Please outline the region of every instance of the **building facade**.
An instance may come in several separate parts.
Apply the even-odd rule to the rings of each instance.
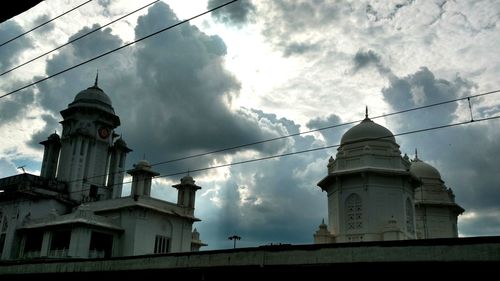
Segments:
[[[115,130],[120,124],[120,119],[115,113],[109,98],[98,86],[97,76],[95,84],[77,94],[73,102],[62,112],[62,137],[54,133],[41,143],[45,147],[40,177],[26,173],[0,179],[0,256],[2,260],[34,258],[102,258],[175,252],[196,251],[206,245],[199,238],[199,232],[192,230],[193,223],[200,220],[194,216],[196,190],[200,189],[190,175],[182,178],[180,184],[174,185],[178,193],[178,201],[174,203],[151,197],[152,178],[158,174],[146,160],[141,160],[129,170],[125,170],[126,156],[131,150]],[[122,197],[122,184],[126,172],[132,176],[131,195]]]
[[[368,119],[368,110],[363,121],[350,129],[343,135],[335,159],[331,157],[327,166],[329,174],[317,184],[328,195],[328,226],[323,222],[313,236],[316,243],[350,242],[400,240],[448,237],[457,237],[457,218],[464,210],[455,203],[452,191],[446,188],[436,169],[418,159],[411,161],[407,155],[401,156],[401,152],[393,134],[386,128]]]

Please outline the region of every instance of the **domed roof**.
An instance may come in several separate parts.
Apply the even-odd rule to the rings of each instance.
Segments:
[[[135,165],[134,164],[135,168],[151,168],[151,167],[150,163],[146,160],[142,160],[138,161]]]
[[[125,141],[121,138],[121,137],[117,139],[114,144],[115,146],[126,147],[127,147],[127,145]]]
[[[80,100],[84,100],[87,101],[91,100],[103,103],[110,106],[112,105],[110,98],[104,93],[104,91],[95,85],[94,86],[87,88],[87,89],[80,92],[75,96],[74,102],[76,102]]]
[[[98,87],[98,76],[96,76],[95,84],[92,86],[78,93],[75,97],[73,102],[68,107],[90,107],[100,109],[108,112],[114,114],[114,110],[112,106],[111,99],[107,95],[102,89]]]
[[[181,183],[183,184],[187,183],[194,184],[195,182],[193,178],[189,175],[187,175],[182,178],[181,179]]]
[[[50,140],[59,140],[60,138],[58,134],[57,133],[53,133],[47,138]]]
[[[422,161],[416,157],[412,162],[410,168],[410,173],[411,173],[418,178],[424,178],[441,179],[441,176],[438,170],[429,164],[426,163]]]
[[[363,121],[350,129],[342,136],[341,141],[341,145],[357,141],[373,139],[387,140],[391,141],[395,143],[396,142],[394,136],[391,131],[384,127],[374,122],[367,117]]]

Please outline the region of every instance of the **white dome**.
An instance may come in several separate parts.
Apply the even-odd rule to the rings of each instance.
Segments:
[[[418,178],[426,178],[437,179],[441,179],[441,176],[438,170],[429,164],[426,163],[417,158],[411,163],[410,171],[412,174]]]
[[[342,136],[341,141],[341,145],[358,141],[374,139],[379,140],[387,140],[391,141],[395,143],[396,142],[394,136],[391,131],[384,127],[374,122],[368,118],[365,118],[363,121],[350,129]]]
[[[141,160],[137,162],[138,163],[134,165],[136,169],[137,168],[151,168],[151,167],[150,163],[146,160]]]

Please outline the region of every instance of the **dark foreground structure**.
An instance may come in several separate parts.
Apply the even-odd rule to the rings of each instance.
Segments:
[[[209,251],[101,259],[73,259],[63,260],[45,259],[25,261],[9,261],[0,263],[0,280],[38,280],[42,279],[59,280],[77,280],[128,279],[143,280],[148,277],[158,276],[163,279],[182,278],[189,280],[244,280],[277,276],[281,279],[286,278],[321,278],[328,275],[330,280],[337,276],[383,275],[387,279],[416,278],[449,277],[478,277],[497,272],[500,267],[500,236],[489,237],[454,238],[440,239],[349,243],[310,245],[276,245],[226,250]]]

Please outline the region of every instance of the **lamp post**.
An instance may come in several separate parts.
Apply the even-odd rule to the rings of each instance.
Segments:
[[[233,240],[234,242],[233,248],[236,248],[236,240],[241,240],[241,237],[236,235],[235,235],[228,237],[229,240]]]

